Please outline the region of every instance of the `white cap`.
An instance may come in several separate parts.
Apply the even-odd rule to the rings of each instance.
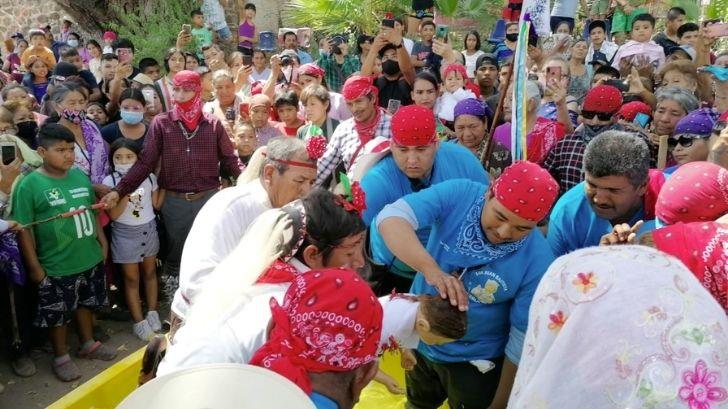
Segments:
[[[237,364],[211,364],[198,366],[159,377],[143,385],[121,402],[117,409],[160,409],[164,408],[187,409],[251,409],[255,408],[276,409],[316,409],[311,400],[298,386],[275,372],[256,366]]]

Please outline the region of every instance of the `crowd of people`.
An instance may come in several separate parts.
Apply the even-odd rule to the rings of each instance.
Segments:
[[[202,0],[164,55],[137,55],[133,41],[107,30],[98,41],[78,35],[70,18],[57,27],[48,26],[11,36],[0,74],[0,207],[0,317],[13,371],[24,378],[37,372],[28,350],[50,338],[53,373],[62,381],[78,380],[82,374],[69,353],[68,328],[76,329],[79,359],[114,360],[117,351],[105,344],[95,316],[108,305],[111,285],[121,288],[134,335],[147,342],[168,329],[165,357],[146,379],[213,363],[251,364],[275,371],[299,386],[318,408],[351,408],[372,379],[406,397],[409,408],[438,408],[444,401],[457,408],[609,407],[718,407],[728,402],[728,52],[719,48],[727,26],[719,21],[687,21],[685,9],[671,7],[658,31],[657,17],[629,1],[610,11],[608,1],[589,2],[589,20],[578,31],[560,1],[551,13],[551,35],[528,45],[525,77],[515,85],[514,57],[519,41],[519,2],[505,8],[502,39],[495,29],[488,39],[475,30],[452,35],[433,19],[432,2],[416,2],[411,17],[384,16],[379,32],[318,36],[318,50],[307,49],[295,30],[281,34],[277,51],[262,49],[255,4],[241,6],[236,41],[219,0]],[[403,386],[377,367],[377,358],[387,351],[399,351],[407,379]],[[512,138],[514,125],[525,133],[523,143]],[[171,303],[170,319],[159,312],[163,302]],[[510,124],[517,112],[524,123]]]

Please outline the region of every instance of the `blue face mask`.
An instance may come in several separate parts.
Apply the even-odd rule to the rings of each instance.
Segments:
[[[74,39],[72,39],[67,41],[67,45],[71,47],[75,48],[79,46],[79,41]]]
[[[144,118],[144,114],[141,112],[125,111],[121,111],[120,115],[123,122],[124,122],[130,125],[135,125],[141,123]]]

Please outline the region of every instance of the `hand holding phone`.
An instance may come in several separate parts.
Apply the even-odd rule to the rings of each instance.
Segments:
[[[436,28],[435,34],[435,38],[439,39],[441,41],[446,42],[448,41],[449,27],[450,26],[444,25],[437,25]]]
[[[11,142],[0,142],[0,154],[2,159],[2,163],[6,166],[10,164],[15,160],[17,156],[16,147],[15,143]]]
[[[549,85],[560,82],[562,75],[561,67],[559,66],[551,66],[546,68],[547,85]]]
[[[242,62],[243,66],[251,66],[252,64],[252,57],[251,55],[243,54],[242,58]]]
[[[183,24],[182,27],[182,31],[186,34],[191,34],[191,25],[189,24]]]
[[[644,113],[640,112],[638,112],[635,117],[634,122],[637,125],[646,130],[650,122],[650,116]]]
[[[716,38],[728,37],[728,23],[715,23],[707,26],[706,25],[705,32],[709,37]]]

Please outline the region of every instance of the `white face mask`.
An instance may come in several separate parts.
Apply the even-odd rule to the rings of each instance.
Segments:
[[[124,175],[130,170],[133,165],[133,163],[129,164],[116,164],[114,165],[115,171],[122,175]]]

